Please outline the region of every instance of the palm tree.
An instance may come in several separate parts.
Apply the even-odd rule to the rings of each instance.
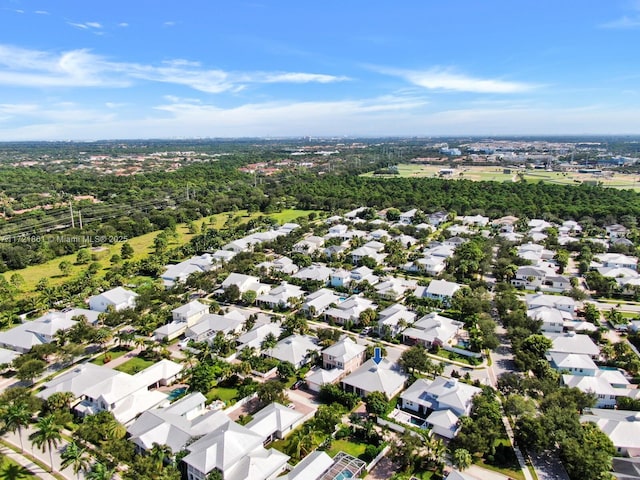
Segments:
[[[308,431],[304,428],[300,428],[290,435],[288,448],[286,453],[295,458],[301,458],[309,453],[313,448],[313,432]]]
[[[8,406],[2,413],[2,419],[7,430],[14,432],[17,430],[19,435],[21,448],[21,452],[24,453],[22,433],[22,429],[28,425],[32,417],[32,412],[26,403],[21,402],[17,402]]]
[[[458,470],[462,471],[466,469],[471,466],[472,461],[472,457],[469,451],[465,449],[459,448],[461,449],[456,449],[453,453],[453,464]]]
[[[172,451],[170,447],[166,445],[161,445],[155,442],[154,441],[152,448],[149,452],[149,455],[158,471],[162,471],[164,464],[165,460],[171,459],[172,455]]]
[[[0,477],[4,480],[19,480],[29,478],[33,478],[30,471],[24,467],[20,465],[16,464],[5,464],[3,468],[0,471]]]
[[[39,419],[35,427],[36,429],[29,437],[32,443],[44,452],[48,449],[50,458],[50,464],[51,470],[53,473],[53,448],[57,447],[59,443],[62,439],[61,434],[62,426],[58,424],[54,415],[49,415]]]
[[[62,462],[61,463],[61,470],[71,466],[78,479],[80,478],[80,471],[87,471],[89,464],[89,458],[85,455],[86,449],[81,447],[74,441],[73,441],[67,445],[61,455]]]
[[[87,474],[85,478],[88,480],[112,480],[115,474],[115,470],[108,467],[104,464],[100,462],[98,462],[93,465],[91,469]]]

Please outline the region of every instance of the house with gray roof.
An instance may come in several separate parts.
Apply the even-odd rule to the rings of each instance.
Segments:
[[[416,313],[411,311],[404,305],[398,303],[388,307],[378,313],[379,318],[377,328],[380,333],[384,327],[388,327],[392,335],[396,335],[409,325],[415,322],[416,317]]]
[[[231,336],[241,331],[244,324],[244,318],[239,319],[234,316],[225,314],[224,316],[216,314],[205,314],[193,325],[185,330],[185,337],[196,342],[210,341],[215,337],[218,332],[222,332],[226,336]]]
[[[362,397],[366,397],[369,394],[375,391],[383,392],[388,399],[395,396],[403,389],[408,378],[406,374],[399,369],[398,365],[391,362],[387,359],[382,359],[377,365],[373,359],[369,359],[363,365],[346,377],[342,379],[341,384],[343,388],[346,392],[354,393]]]
[[[401,407],[404,409],[422,414],[427,414],[432,411],[450,410],[458,416],[469,415],[471,409],[474,396],[481,393],[481,389],[467,384],[454,378],[449,378],[438,376],[434,380],[430,380],[422,378],[417,380],[405,391],[400,395]]]
[[[640,457],[640,412],[633,411],[593,408],[587,410],[580,418],[581,423],[590,422],[596,424],[601,431],[611,440],[619,455],[633,457]]]
[[[428,348],[434,345],[442,346],[451,344],[463,328],[463,323],[440,315],[435,312],[431,312],[417,321],[410,327],[405,329],[402,333],[403,341],[409,344],[418,344]]]
[[[435,279],[431,281],[422,294],[423,297],[440,301],[448,305],[457,291],[462,288],[462,285],[444,280]]]
[[[305,415],[295,410],[275,402],[268,405],[255,414],[250,422],[246,424],[246,427],[262,436],[265,445],[276,439],[282,439],[302,423]]]
[[[354,370],[364,363],[365,357],[366,346],[358,344],[346,336],[334,344],[322,350],[323,368],[327,370],[334,368],[342,369],[346,375]]]
[[[178,283],[184,283],[191,274],[210,271],[215,262],[211,254],[206,253],[198,256],[194,256],[189,259],[179,263],[165,266],[165,271],[161,274],[161,278],[165,287],[171,287]]]
[[[295,285],[285,282],[269,291],[269,292],[259,296],[255,299],[257,303],[271,309],[280,308],[291,308],[291,299],[302,299],[305,293],[303,289]]]
[[[89,305],[91,310],[102,312],[106,312],[109,307],[110,307],[117,311],[135,307],[135,300],[138,294],[122,287],[117,287],[100,294],[89,297]]]
[[[368,309],[376,310],[377,306],[370,300],[361,296],[354,295],[341,302],[334,307],[329,308],[325,311],[324,316],[327,321],[332,321],[343,326],[349,322],[356,324],[360,323],[360,314]]]
[[[308,335],[292,335],[279,341],[274,348],[270,349],[263,353],[267,356],[282,361],[287,361],[294,365],[297,370],[305,364],[309,362],[309,353],[316,351],[320,351],[321,347],[317,343],[317,339]]]
[[[303,311],[312,317],[316,317],[324,313],[330,306],[334,304],[336,305],[343,301],[344,299],[340,297],[333,291],[328,289],[323,288],[306,296],[303,306]]]

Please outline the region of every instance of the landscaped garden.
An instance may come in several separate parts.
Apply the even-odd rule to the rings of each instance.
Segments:
[[[155,363],[154,361],[144,359],[140,357],[135,357],[120,365],[114,368],[117,370],[131,375],[133,375],[147,368]]]

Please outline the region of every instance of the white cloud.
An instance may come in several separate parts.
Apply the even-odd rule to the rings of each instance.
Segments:
[[[170,27],[172,27],[176,25],[176,22],[174,21],[165,21],[163,24],[163,26]]]
[[[102,25],[100,23],[96,22],[86,22],[86,25],[91,28],[101,29],[102,27]]]
[[[103,28],[102,24],[98,22],[86,22],[82,23],[74,22],[67,22],[68,24],[69,25],[82,30],[92,30],[94,34],[95,33],[97,34],[101,34],[101,32],[97,32],[94,30],[99,30]]]
[[[228,72],[217,69],[206,69],[198,62],[182,59],[167,60],[158,65],[149,65],[125,62],[115,62],[85,50],[74,50],[58,54],[42,51],[32,50],[6,45],[0,45],[0,66],[7,67],[0,71],[0,84],[22,87],[100,86],[121,87],[128,87],[136,80],[141,80],[187,86],[195,90],[207,93],[238,92],[248,84],[269,83],[326,83],[346,80],[346,77],[312,73],[292,72]]]
[[[268,83],[330,83],[350,80],[349,77],[343,76],[337,76],[321,74],[291,72],[289,73],[275,73],[265,74],[263,82]]]
[[[480,78],[458,73],[454,69],[438,67],[423,71],[401,70],[396,69],[374,68],[380,73],[398,76],[415,85],[431,90],[482,93],[506,94],[515,93],[519,93],[535,89],[535,85],[519,82],[507,81],[496,78]]]
[[[599,25],[600,28],[609,29],[634,29],[640,27],[640,16],[624,16],[620,18],[609,22]]]
[[[124,28],[128,27],[129,25],[129,24],[125,22],[122,22],[118,23],[118,26]]]
[[[37,10],[33,13],[40,15],[49,15],[51,14],[47,11],[43,10]]]

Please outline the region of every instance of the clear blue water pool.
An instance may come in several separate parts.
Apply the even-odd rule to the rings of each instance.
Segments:
[[[337,474],[334,478],[334,480],[343,480],[348,479],[353,477],[353,473],[350,471],[346,469],[341,472]]]
[[[168,394],[168,399],[171,401],[175,400],[180,397],[186,393],[187,389],[186,387],[181,387],[173,390]]]

